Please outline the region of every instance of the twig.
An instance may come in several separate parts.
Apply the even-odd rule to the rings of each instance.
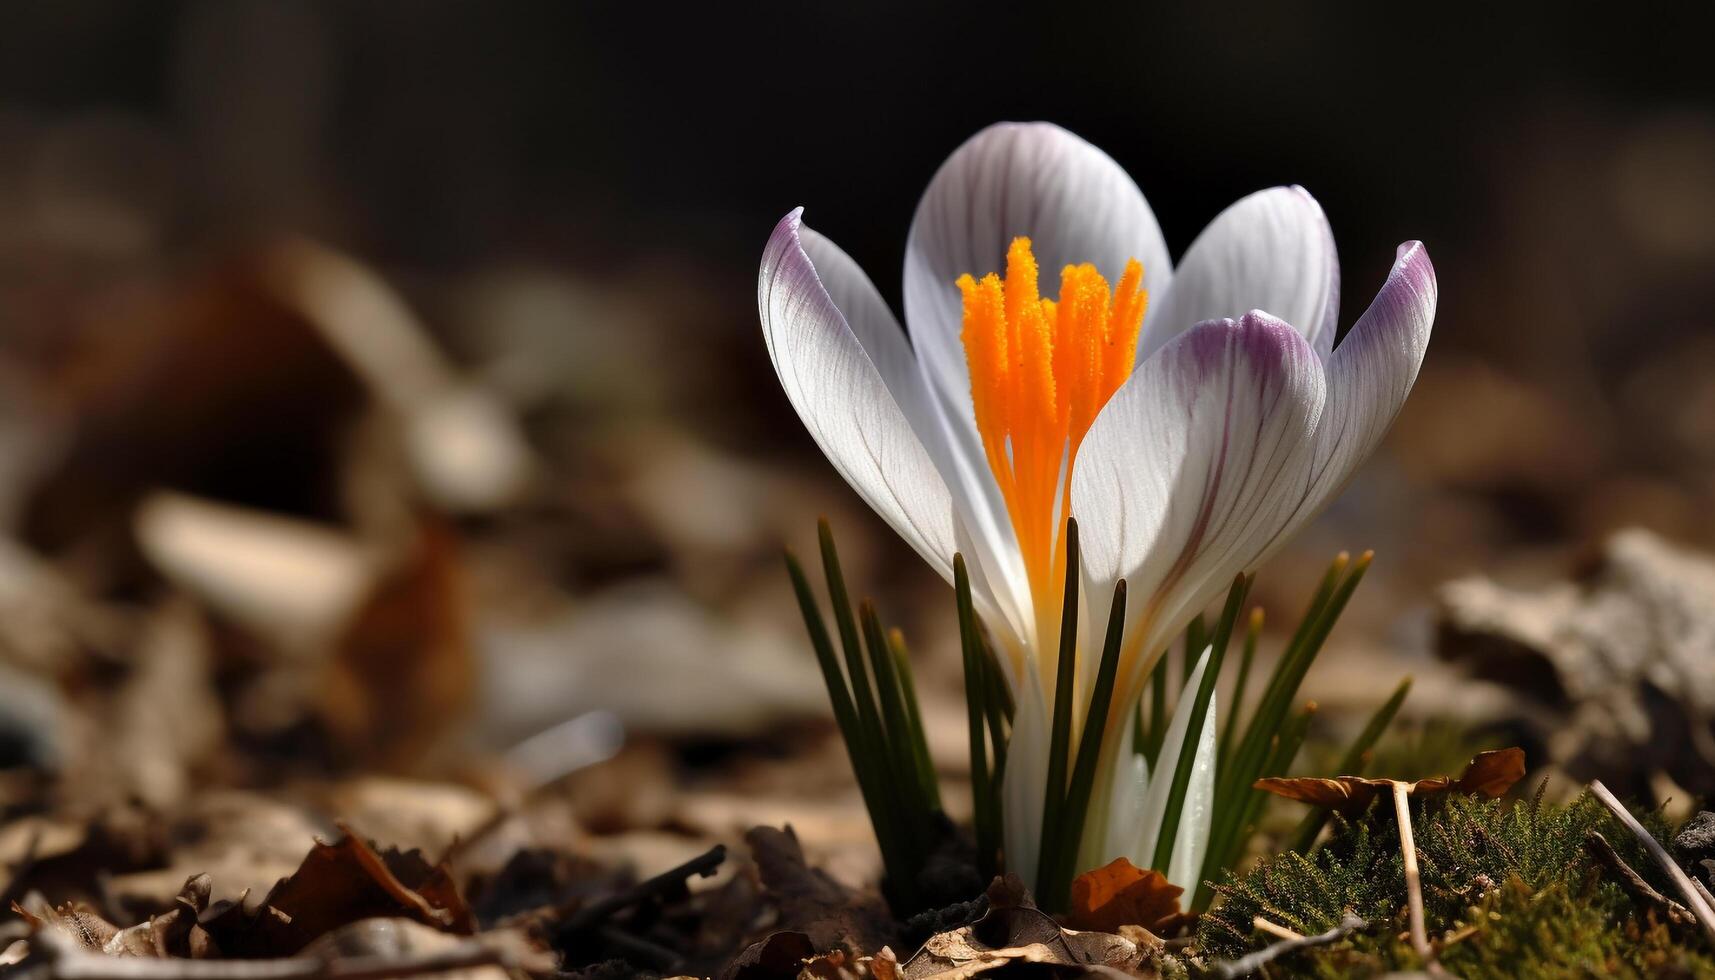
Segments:
[[[49,980],[378,980],[389,977],[418,976],[493,965],[507,965],[507,959],[500,951],[473,942],[431,953],[393,957],[366,956],[333,961],[314,956],[256,960],[204,960],[96,955],[77,950],[45,948],[16,965],[17,975]]]
[[[579,909],[567,918],[558,933],[562,938],[588,929],[604,921],[619,911],[638,904],[658,894],[663,894],[683,885],[691,876],[710,877],[724,860],[726,855],[725,845],[717,844],[708,851],[674,868],[645,880],[625,890],[600,901]]]
[[[1692,882],[1698,892],[1707,904],[1713,909],[1715,909],[1715,896],[1703,885],[1702,881],[1696,878],[1691,878]]]
[[[1407,892],[1411,940],[1413,947],[1426,964],[1434,960],[1434,952],[1428,941],[1424,911],[1420,875],[1409,808],[1410,783],[1394,782],[1392,786]]]
[[[1254,916],[1253,921],[1253,927],[1258,931],[1267,933],[1274,936],[1278,939],[1293,941],[1302,940],[1304,936],[1286,927],[1275,923],[1261,916]]]
[[[641,936],[634,935],[612,925],[603,925],[596,930],[602,940],[631,964],[643,965],[662,972],[677,971],[683,960],[677,952]]]
[[[1478,925],[1468,925],[1459,929],[1444,939],[1441,944],[1442,952],[1450,947],[1463,942],[1478,934],[1481,930]]]
[[[1619,876],[1623,887],[1630,893],[1644,903],[1660,910],[1673,922],[1685,924],[1695,923],[1695,918],[1683,905],[1668,898],[1655,889],[1621,858],[1599,832],[1590,831],[1586,838],[1586,845],[1596,859]]]
[[[1671,876],[1682,893],[1687,905],[1710,936],[1715,940],[1715,911],[1698,890],[1695,884],[1655,838],[1636,819],[1630,812],[1598,779],[1590,784],[1590,790],[1636,837],[1662,869]]]
[[[1369,923],[1347,910],[1338,926],[1324,933],[1283,940],[1236,960],[1214,964],[1210,969],[1210,975],[1225,980],[1246,976],[1259,970],[1264,966],[1283,956],[1297,951],[1331,944],[1340,941],[1354,932],[1368,928]]]

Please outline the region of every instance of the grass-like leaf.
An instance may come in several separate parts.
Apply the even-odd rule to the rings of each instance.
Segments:
[[[1060,642],[1058,656],[1043,818],[1043,845],[1040,850],[1036,881],[1043,882],[1049,880],[1068,829],[1063,823],[1071,733],[1076,669],[1080,578],[1078,530],[1076,519],[1068,519],[1065,528],[1066,555]]]
[[[908,650],[903,633],[897,629],[891,629],[887,635],[889,649],[900,685],[902,698],[907,709],[913,753],[924,796],[936,811],[943,809],[938,782],[928,748]]]
[[[998,870],[1001,837],[997,782],[1003,771],[998,765],[991,775],[987,748],[988,708],[986,701],[988,685],[985,681],[986,667],[974,612],[968,572],[962,555],[954,555],[955,590],[966,690],[974,827],[978,856],[979,871],[987,878]]]
[[[1048,878],[1038,882],[1039,891],[1048,899],[1048,908],[1063,908],[1067,900],[1079,843],[1087,817],[1103,740],[1107,732],[1123,637],[1127,597],[1126,582],[1122,579],[1116,585],[1100,662],[1078,750],[1065,806],[1064,832],[1055,844],[1059,853]]]
[[[1255,607],[1251,612],[1225,724],[1217,746],[1218,772],[1223,764],[1236,733],[1239,719],[1243,713],[1248,684],[1257,648],[1265,621],[1265,611],[1260,607]]]

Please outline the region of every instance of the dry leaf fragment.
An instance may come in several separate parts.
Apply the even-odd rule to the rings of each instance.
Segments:
[[[324,720],[348,754],[388,769],[408,768],[465,713],[476,684],[463,583],[463,570],[454,528],[436,518],[425,517],[418,528],[418,540],[395,568],[381,578],[338,635],[324,699]]]
[[[797,931],[777,931],[745,948],[720,974],[720,980],[792,980],[797,977],[806,962],[817,954],[808,935]]]
[[[1459,777],[1438,776],[1412,782],[1399,780],[1344,776],[1332,778],[1308,777],[1271,777],[1260,779],[1253,784],[1254,788],[1304,803],[1349,812],[1365,809],[1378,795],[1391,793],[1396,782],[1406,785],[1411,795],[1420,796],[1451,792],[1499,798],[1525,775],[1524,755],[1522,749],[1514,747],[1483,752],[1474,757]]]
[[[34,936],[49,931],[55,931],[78,947],[103,952],[109,944],[121,931],[84,902],[71,902],[55,907],[51,906],[38,894],[32,894],[21,903],[14,902],[11,909],[23,919]]]
[[[477,924],[444,866],[430,866],[416,851],[380,853],[350,833],[333,844],[317,842],[294,875],[280,881],[253,912],[241,912],[241,906],[210,917],[204,924],[221,951],[228,956],[255,957],[293,955],[317,938],[351,922],[378,917],[410,919],[446,932],[471,935]]]
[[[462,380],[405,301],[379,274],[353,258],[301,238],[280,244],[265,258],[264,279],[280,303],[299,312],[384,406],[404,421],[404,444],[415,475],[424,492],[439,507],[452,512],[488,513],[514,502],[525,488],[535,466],[534,458],[509,410],[493,394]]]
[[[331,964],[374,964],[420,962],[431,957],[466,960],[465,968],[427,974],[439,980],[504,980],[514,974],[505,967],[511,965],[519,973],[541,975],[554,972],[557,957],[533,944],[518,929],[494,928],[469,939],[453,936],[408,919],[394,918],[371,918],[345,925],[312,942],[298,958],[319,960]],[[492,952],[494,963],[480,964],[480,950]]]
[[[199,931],[198,917],[208,903],[209,881],[207,875],[197,875],[186,881],[173,909],[126,928],[117,927],[85,903],[72,901],[53,908],[36,893],[11,907],[31,930],[32,942],[55,943],[105,956],[162,958],[190,956],[196,941],[193,935]]]
[[[974,924],[931,937],[902,967],[876,969],[879,958],[871,964],[872,974],[908,980],[960,980],[990,974],[1011,974],[1022,964],[1039,964],[1058,968],[1050,976],[1131,976],[1144,962],[1148,954],[1130,939],[1107,932],[1063,929],[1049,916],[1026,902],[1013,876],[1002,879],[996,879],[989,889],[990,911]]]
[[[263,638],[282,652],[299,657],[315,657],[356,611],[379,577],[381,558],[356,537],[333,526],[163,490],[149,495],[137,507],[134,519],[135,537],[144,557],[172,583],[217,615]]]
[[[756,826],[744,836],[766,892],[781,911],[780,928],[805,932],[818,952],[843,947],[858,953],[878,948],[891,929],[892,917],[877,899],[853,893],[822,870],[808,866],[801,846],[790,826],[782,829]]]
[[[1525,776],[1525,758],[1522,749],[1515,747],[1480,753],[1469,764],[1454,788],[1459,792],[1496,798],[1503,795]]]
[[[1155,932],[1161,931],[1180,915],[1179,899],[1184,889],[1172,884],[1159,871],[1138,869],[1128,859],[1121,857],[1104,866],[1078,875],[1071,884],[1071,909],[1067,923],[1077,929],[1116,933],[1123,926],[1140,926]]]

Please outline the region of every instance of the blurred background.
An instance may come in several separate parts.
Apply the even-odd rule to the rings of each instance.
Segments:
[[[1052,119],[1110,152],[1144,188],[1176,256],[1227,203],[1265,185],[1302,183],[1328,211],[1343,259],[1343,328],[1369,303],[1402,240],[1426,241],[1443,289],[1430,357],[1393,435],[1334,507],[1261,575],[1259,601],[1290,614],[1335,550],[1376,548],[1376,564],[1307,688],[1338,728],[1409,672],[1420,678],[1407,717],[1525,741],[1535,762],[1670,797],[1715,790],[1711,676],[1715,483],[1715,97],[1701,25],[1671,21],[1415,5],[1080,5],[982,9],[922,4],[708,4],[54,0],[0,7],[0,807],[6,814],[196,809],[219,787],[263,794],[335,780],[312,812],[398,823],[420,806],[343,779],[375,772],[444,779],[462,795],[394,836],[443,844],[502,801],[581,770],[567,826],[654,862],[751,823],[789,820],[831,860],[869,861],[867,833],[779,559],[781,545],[811,546],[818,514],[832,518],[852,577],[912,639],[948,777],[957,778],[962,732],[949,593],[837,479],[776,386],[755,321],[754,277],[768,231],[794,205],[867,267],[896,309],[906,230],[922,187],[953,147],[996,119]]]

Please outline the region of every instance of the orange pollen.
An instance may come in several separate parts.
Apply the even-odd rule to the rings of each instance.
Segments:
[[[1038,289],[1038,267],[1028,238],[1017,237],[1007,251],[1005,277],[990,272],[979,280],[966,273],[956,281],[963,297],[962,341],[967,355],[976,421],[988,462],[1003,495],[1021,549],[1037,611],[1039,639],[1048,640],[1057,632],[1065,555],[1059,541],[1068,508],[1073,465],[1079,446],[1099,411],[1132,371],[1139,331],[1147,304],[1140,263],[1129,259],[1116,289],[1091,264],[1069,265],[1062,270],[1058,301],[1041,298]]]

